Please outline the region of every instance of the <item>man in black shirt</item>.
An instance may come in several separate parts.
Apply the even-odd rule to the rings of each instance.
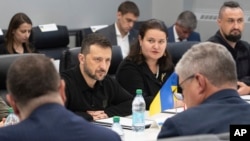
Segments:
[[[214,36],[207,40],[209,41],[219,43],[225,46],[229,51],[232,55],[236,63],[237,67],[237,75],[239,82],[242,82],[248,85],[250,85],[250,45],[246,42],[239,39],[241,39],[241,35],[244,27],[244,14],[243,10],[238,3],[233,1],[228,1],[230,2],[225,2],[220,9],[218,19],[217,21],[219,26],[219,29]],[[238,91],[241,95],[249,93],[243,93],[241,90],[241,86]]]
[[[66,81],[66,92],[67,100],[65,105],[68,109],[90,121],[100,119],[111,117],[116,115],[121,116],[126,116],[131,114],[132,103],[133,97],[119,85],[117,81],[109,76],[107,74],[110,65],[112,52],[112,47],[109,41],[102,35],[95,33],[91,34],[83,41],[81,51],[78,56],[80,64],[74,68],[61,73],[62,78]]]

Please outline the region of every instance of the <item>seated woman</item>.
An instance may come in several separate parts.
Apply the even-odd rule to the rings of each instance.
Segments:
[[[9,24],[8,29],[6,34],[4,43],[0,45],[0,54],[13,54],[32,53],[37,53],[37,52],[34,47],[32,47],[29,41],[30,36],[31,34],[32,26],[32,22],[28,16],[26,14],[22,13],[16,13],[12,18]]]
[[[128,55],[119,66],[116,74],[116,78],[122,87],[126,89],[130,93],[135,95],[135,91],[139,88],[143,90],[143,94],[146,104],[146,109],[148,110],[151,103],[157,93],[161,88],[164,83],[172,73],[174,70],[174,66],[172,62],[171,58],[166,48],[167,46],[167,40],[168,36],[165,30],[164,26],[161,21],[155,19],[151,19],[142,24],[139,32],[139,36],[137,42],[131,46],[130,51]]]

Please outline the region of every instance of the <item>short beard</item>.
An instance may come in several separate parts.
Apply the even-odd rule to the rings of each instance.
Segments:
[[[237,35],[224,35],[226,39],[232,42],[236,42],[240,40],[241,38],[241,34]]]

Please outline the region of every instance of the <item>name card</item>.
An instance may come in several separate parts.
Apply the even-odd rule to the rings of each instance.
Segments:
[[[0,35],[3,35],[3,32],[1,28],[0,29]]]
[[[56,31],[59,29],[57,28],[56,24],[52,23],[53,24],[49,24],[39,25],[40,30],[43,32]]]

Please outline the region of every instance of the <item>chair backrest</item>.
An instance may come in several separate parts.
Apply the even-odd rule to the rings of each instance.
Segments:
[[[0,30],[1,30],[0,33],[3,33],[1,34],[0,35],[0,44],[4,43],[4,40],[5,36],[4,38],[6,31],[7,30],[1,29]]]
[[[200,42],[192,41],[185,41],[187,42],[182,42],[168,43],[167,48],[167,49],[171,56],[174,64],[175,66],[177,63],[181,58],[184,53],[195,44],[196,44]]]
[[[90,27],[85,28],[81,29],[80,29],[76,36],[76,46],[81,46],[82,41],[85,37],[86,38],[87,35],[93,33],[93,32]]]
[[[68,48],[69,40],[69,35],[68,31],[67,26],[59,25],[57,25],[57,29],[59,30],[53,31],[42,32],[38,25],[32,28],[32,32],[31,41],[39,52],[43,53],[47,56],[51,57],[55,59],[59,59],[62,51]]]
[[[81,49],[80,47],[76,47],[74,48],[70,48],[64,51],[61,56],[60,60],[60,64],[59,71],[61,72],[69,69],[79,64],[78,55]],[[121,49],[119,46],[112,46],[112,57],[111,64],[109,69],[108,74],[114,75],[116,72],[117,68],[122,60],[123,60]]]
[[[59,71],[60,72],[62,72],[71,68],[77,65],[78,63],[79,65],[78,54],[80,53],[81,47],[73,47],[75,48],[70,48],[62,52],[62,54],[60,58]]]

